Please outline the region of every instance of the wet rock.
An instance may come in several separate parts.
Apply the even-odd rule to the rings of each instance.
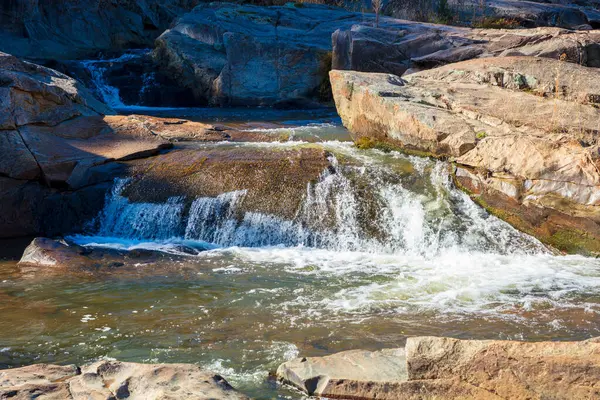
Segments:
[[[0,371],[0,398],[23,399],[41,398],[51,400],[66,400],[133,398],[158,399],[175,398],[185,400],[203,400],[216,399],[239,400],[247,398],[229,385],[225,379],[218,375],[190,364],[144,364],[113,361],[100,361],[91,365],[85,366],[80,369],[74,366],[37,365]]]
[[[238,209],[239,213],[256,212],[273,215],[292,220],[299,208],[309,182],[316,182],[330,163],[327,152],[319,145],[277,148],[244,146],[240,147],[220,147],[208,149],[199,149],[179,150],[148,159],[130,162],[132,180],[123,194],[134,202],[151,202],[162,203],[175,196],[185,196],[187,200],[191,201],[198,197],[215,197],[223,193],[241,190],[248,191]]]
[[[188,11],[198,4],[198,0],[127,0],[116,2],[110,2],[94,0],[70,0],[62,2],[16,0],[1,3],[0,8],[0,49],[18,56],[37,59],[69,59],[90,57],[102,52],[117,52],[131,48],[150,47],[156,37],[166,29],[176,17]]]
[[[192,266],[181,265],[175,261],[183,259],[187,255],[197,255],[200,251],[207,250],[199,247],[192,248],[182,245],[178,248],[172,245],[170,251],[171,252],[138,248],[129,251],[110,247],[104,248],[100,245],[95,247],[83,247],[63,239],[57,240],[39,237],[34,239],[24,252],[18,264],[20,272],[26,279],[38,279],[50,276],[59,276],[67,274],[71,276],[92,276],[96,277],[108,276],[122,278],[131,278],[162,275],[175,272],[183,276],[198,273]],[[177,254],[172,253],[176,250]]]
[[[597,106],[598,81],[594,70],[573,64],[549,59],[516,57],[512,58],[493,58],[463,62],[398,78],[392,78],[388,75],[335,71],[331,73],[333,90],[338,110],[344,123],[359,144],[372,145],[382,143],[422,154],[452,158],[458,165],[457,181],[488,209],[520,229],[559,249],[571,252],[599,252],[600,248],[595,244],[600,236],[600,221],[596,210],[600,200],[600,175],[598,171],[599,144],[595,133],[600,115]],[[494,197],[502,200],[490,201]]]
[[[193,90],[199,104],[250,105],[306,104],[326,96],[327,75],[331,62],[331,33],[337,29],[350,26],[363,20],[363,14],[352,13],[336,8],[310,4],[295,5],[291,3],[282,7],[261,7],[228,3],[212,3],[198,6],[191,12],[180,18],[175,25],[158,38],[154,55],[157,62],[173,76],[183,87]]]
[[[532,56],[550,58],[557,60],[562,57],[566,61],[593,67],[600,67],[600,32],[596,31],[574,32],[556,28],[518,29],[511,30],[495,29],[471,29],[389,19],[383,19],[379,29],[362,25],[355,25],[350,29],[339,29],[333,35],[333,69],[388,73],[401,76],[405,71],[412,72],[476,58],[482,58],[512,56]]]

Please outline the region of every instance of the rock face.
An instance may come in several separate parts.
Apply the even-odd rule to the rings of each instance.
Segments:
[[[87,58],[100,52],[115,51],[122,51],[130,48],[151,47],[155,38],[167,28],[173,19],[191,9],[197,4],[198,0],[123,0],[116,2],[97,0],[69,0],[63,1],[15,0],[2,2],[0,6],[0,50],[22,57],[40,59],[64,59]]]
[[[201,5],[179,19],[175,25],[160,36],[156,43],[155,58],[182,86],[193,90],[199,104],[234,105],[278,105],[285,106],[309,103],[316,100],[327,98],[327,76],[331,62],[331,34],[338,28],[349,28],[352,24],[364,20],[362,15],[331,7],[305,4],[290,4],[280,7],[262,7],[225,3],[211,3]]]
[[[518,57],[473,60],[405,76],[403,80],[396,76],[332,70],[332,86],[337,107],[344,123],[359,144],[372,145],[383,143],[406,150],[441,157],[450,157],[456,164],[456,181],[470,192],[475,200],[492,212],[520,229],[537,237],[547,243],[567,252],[599,253],[600,219],[597,209],[600,205],[599,145],[596,132],[600,113],[597,108],[599,87],[596,70],[556,60]]]
[[[575,32],[556,28],[520,29],[511,30],[497,29],[478,29],[462,28],[389,19],[382,19],[379,29],[364,25],[356,25],[349,29],[339,29],[333,35],[333,69],[389,73],[401,76],[406,71],[413,72],[476,58],[515,56],[532,56],[550,58],[557,60],[564,54],[563,58],[567,61],[593,67],[600,67],[600,31]]]
[[[240,400],[248,398],[236,391],[220,376],[190,364],[143,364],[112,361],[100,361],[81,368],[73,366],[59,366],[42,364],[0,371],[0,398],[23,399],[37,398],[50,400],[119,399],[146,399],[150,400],[167,399],[198,400],[220,399],[227,400]]]
[[[115,177],[124,175],[128,169],[127,161],[152,156],[171,147],[174,141],[214,141],[237,140],[254,136],[248,132],[178,119],[165,119],[142,116],[111,116],[112,110],[97,100],[75,80],[48,68],[23,61],[1,52],[0,59],[0,189],[0,237],[65,234],[81,228],[82,224],[95,216],[102,207],[105,195]]]
[[[392,400],[479,399],[493,400],[512,399],[590,399],[600,396],[600,390],[595,383],[600,372],[600,343],[596,340],[577,342],[528,342],[462,340],[434,337],[417,337],[408,339],[406,349],[388,349],[377,352],[357,351],[344,352],[325,357],[302,358],[283,363],[276,372],[279,379],[302,390],[307,394],[333,398],[350,398],[358,400]]]
[[[421,21],[425,20],[446,19],[455,24],[468,25],[505,25],[509,27],[519,26],[528,28],[549,26],[573,29],[587,29],[598,28],[598,13],[599,5],[595,0],[575,3],[556,1],[489,0],[484,3],[473,0],[448,0],[448,9],[440,15],[440,7],[439,2],[392,0],[385,4],[383,13],[397,18]]]
[[[242,190],[248,191],[237,208],[242,217],[244,212],[257,212],[292,220],[298,211],[309,182],[316,181],[329,166],[328,153],[319,146],[304,146],[279,149],[245,147],[183,150],[175,151],[156,157],[130,162],[130,174],[133,178],[123,194],[134,202],[146,202],[165,203],[170,197],[183,196],[190,202],[199,197],[215,197],[224,193]]]

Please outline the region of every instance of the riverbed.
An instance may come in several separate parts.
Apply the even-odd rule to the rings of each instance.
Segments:
[[[258,399],[300,398],[300,394],[278,385],[268,376],[284,361],[299,356],[318,356],[355,348],[374,349],[402,346],[409,335],[436,335],[460,338],[536,340],[578,340],[600,335],[600,260],[578,256],[561,256],[482,210],[451,184],[449,163],[388,152],[356,149],[334,113],[329,112],[246,112],[239,110],[229,117],[221,111],[177,110],[153,111],[154,115],[191,118],[203,122],[254,123],[264,133],[286,138],[284,142],[266,143],[176,144],[187,149],[221,146],[256,146],[268,148],[314,145],[323,147],[330,153],[335,171],[327,170],[307,188],[303,209],[294,220],[283,220],[266,215],[246,215],[241,223],[226,213],[235,209],[235,194],[218,199],[195,199],[196,206],[182,212],[175,199],[169,204],[132,204],[120,194],[127,181],[116,181],[103,212],[88,233],[66,237],[67,241],[90,247],[109,247],[124,250],[149,249],[169,255],[159,262],[172,264],[167,275],[154,274],[152,264],[139,264],[140,276],[31,277],[23,275],[16,264],[15,249],[23,244],[0,244],[12,250],[0,264],[0,369],[36,363],[85,363],[105,356],[123,361],[194,363],[220,373],[239,390]],[[144,221],[143,227],[131,230],[132,221]],[[322,229],[306,228],[317,221]]]

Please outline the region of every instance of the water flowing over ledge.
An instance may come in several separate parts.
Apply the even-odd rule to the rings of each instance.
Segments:
[[[375,158],[363,155],[346,144],[329,142],[325,145],[351,161],[340,163],[333,152],[330,158],[331,167],[325,170],[317,182],[308,184],[302,203],[293,220],[285,220],[277,216],[253,212],[242,212],[240,205],[244,202],[247,191],[243,190],[226,193],[210,198],[187,199],[183,196],[169,198],[165,203],[132,203],[122,194],[131,180],[118,180],[106,202],[105,208],[96,220],[94,236],[116,237],[124,239],[156,241],[175,240],[200,241],[224,247],[261,247],[270,246],[301,247],[380,254],[417,255],[427,258],[449,251],[484,252],[499,254],[534,254],[546,252],[545,248],[534,239],[522,234],[479,208],[463,193],[453,188],[449,180],[448,164],[394,154],[390,155],[374,152]],[[401,168],[409,168],[414,171],[414,176],[399,177],[393,170],[400,162]]]

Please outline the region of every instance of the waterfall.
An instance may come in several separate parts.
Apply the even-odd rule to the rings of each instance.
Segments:
[[[91,77],[92,88],[103,102],[113,108],[119,109],[128,107],[129,105],[124,104],[119,94],[119,89],[109,84],[106,78],[106,73],[113,64],[122,64],[140,59],[150,51],[148,50],[136,50],[124,54],[117,58],[109,59],[87,60],[80,62],[88,71]],[[142,78],[143,85],[140,91],[142,93],[146,91],[148,86],[154,83],[154,74],[145,74]]]
[[[319,248],[340,251],[355,251],[386,254],[437,255],[447,250],[492,252],[499,254],[524,254],[541,252],[545,249],[539,242],[519,232],[475,205],[467,195],[454,188],[449,178],[448,165],[443,162],[410,158],[416,179],[411,185],[397,178],[397,174],[385,167],[375,163],[341,166],[335,156],[330,156],[331,167],[324,171],[317,182],[308,184],[299,210],[293,219],[286,220],[276,216],[246,211],[251,205],[245,206],[247,190],[234,191],[214,197],[201,197],[194,199],[172,197],[162,204],[130,202],[123,194],[123,190],[134,181],[118,179],[97,222],[97,235],[132,239],[201,241],[222,246],[259,247],[280,245]]]

